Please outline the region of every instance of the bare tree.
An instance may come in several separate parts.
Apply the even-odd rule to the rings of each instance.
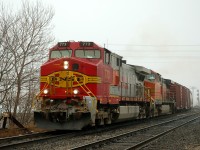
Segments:
[[[10,74],[8,78],[12,78],[12,81],[14,81],[14,90],[12,87],[12,90],[15,95],[10,98],[12,106],[11,110],[13,110],[14,117],[18,111],[19,112],[18,108],[24,108],[24,112],[26,112],[25,108],[30,110],[31,103],[30,100],[33,93],[30,91],[35,89],[32,88],[36,86],[29,83],[38,84],[30,81],[34,81],[38,80],[39,76],[38,72],[41,62],[46,56],[48,52],[47,50],[49,45],[53,40],[53,36],[50,34],[52,30],[51,21],[54,15],[54,13],[51,7],[44,7],[40,2],[33,3],[25,2],[25,0],[22,4],[22,9],[14,13],[9,15],[11,19],[11,23],[3,22],[1,27],[7,27],[5,35],[2,34],[2,38],[1,42],[5,50],[9,52],[9,55],[5,58],[7,62],[9,62],[11,66],[4,68],[10,68]],[[11,86],[11,83],[7,84]],[[2,55],[5,56],[5,54]]]
[[[10,15],[5,13],[6,11],[5,7],[2,5],[1,4],[0,13],[1,11],[0,16],[0,96],[1,94],[0,101],[0,105],[3,103],[6,98],[6,94],[7,94],[9,89],[10,89],[14,82],[13,78],[12,78],[10,73],[13,68],[14,67],[12,62],[9,60],[12,60],[13,55],[12,54],[7,48],[4,42],[4,38],[5,38],[7,34],[9,29],[13,23]]]

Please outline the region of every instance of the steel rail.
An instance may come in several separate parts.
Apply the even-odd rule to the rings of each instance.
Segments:
[[[41,143],[44,141],[59,138],[69,137],[73,137],[87,135],[91,134],[104,132],[110,130],[116,129],[122,127],[124,127],[141,123],[136,121],[135,122],[119,124],[114,124],[111,126],[100,128],[102,127],[89,130],[84,131],[80,131],[77,133],[73,131],[66,133],[59,134],[55,135],[47,135],[50,134],[56,134],[56,131],[53,131],[41,133],[37,133],[24,135],[12,137],[4,138],[0,138],[0,149],[7,149],[14,148],[18,147],[27,146],[34,143]],[[145,130],[151,127],[156,126],[154,125],[151,126],[143,128],[143,130]],[[177,120],[177,118],[170,121],[165,121],[165,123],[170,122],[174,120]],[[184,117],[179,117],[181,118],[185,118],[189,116],[182,116]],[[39,138],[35,139],[32,139],[35,137],[39,137]],[[5,144],[8,140],[9,142],[9,144]],[[142,130],[140,129],[136,130],[134,131],[137,131]],[[160,122],[159,124],[155,124],[157,125],[161,124]],[[152,118],[155,119],[157,118]],[[143,121],[145,120],[140,120]],[[42,136],[40,137],[38,136]],[[74,147],[73,149],[75,149]],[[162,119],[162,116],[161,117]],[[166,116],[165,117],[166,119]]]
[[[153,136],[153,137],[139,143],[124,150],[133,150],[144,147],[145,146],[161,137],[166,135],[167,134],[168,134],[173,131],[192,122],[200,118],[200,116],[197,117],[186,122],[181,124],[182,125],[179,125],[173,128],[163,132],[159,134]]]
[[[112,141],[116,141],[125,137],[130,136],[133,134],[136,134],[137,132],[141,132],[152,128],[153,127],[164,125],[164,124],[169,123],[180,120],[181,119],[187,118],[193,116],[194,114],[193,114],[191,115],[185,116],[178,118],[167,121],[162,122],[157,124],[145,127],[140,129],[134,130],[124,133],[117,135],[113,137],[107,138],[97,141],[93,142],[83,145],[71,148],[70,150],[83,150],[93,148],[101,147],[101,145],[106,145],[106,143],[111,143]],[[141,143],[143,142],[139,143],[138,147],[143,144]],[[194,113],[196,114],[200,114],[198,113]],[[184,124],[186,123],[182,124],[182,127]],[[162,135],[161,133],[160,137]],[[136,142],[135,145],[137,145]],[[148,142],[147,140],[146,142]],[[149,140],[150,142],[150,139]]]
[[[74,132],[68,133],[63,133],[61,134],[56,132],[58,131],[48,131],[46,132],[38,133],[22,135],[20,136],[16,136],[4,138],[0,138],[0,148],[1,150],[8,149],[21,146],[28,145],[35,142],[41,142],[49,139],[62,137],[63,136],[70,135],[74,134]],[[3,144],[5,143],[10,143],[8,144]]]

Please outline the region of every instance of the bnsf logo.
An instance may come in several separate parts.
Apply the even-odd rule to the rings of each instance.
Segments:
[[[51,74],[47,76],[41,76],[40,82],[44,82],[50,85],[52,85],[58,87],[64,88],[69,87],[75,87],[80,86],[84,84],[91,83],[101,83],[101,78],[99,77],[91,76],[87,76],[83,74],[77,72],[69,71],[59,71],[61,72],[56,72]]]

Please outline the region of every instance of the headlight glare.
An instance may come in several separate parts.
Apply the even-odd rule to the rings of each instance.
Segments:
[[[68,61],[64,61],[64,65],[68,65],[69,64]]]
[[[75,95],[78,94],[79,91],[76,89],[74,89],[73,92]]]
[[[45,94],[49,93],[48,92],[48,89],[46,89],[42,92]]]
[[[64,61],[64,69],[68,69],[69,67],[69,62],[68,61]]]

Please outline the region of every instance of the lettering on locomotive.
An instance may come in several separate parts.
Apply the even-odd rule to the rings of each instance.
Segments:
[[[41,76],[40,81],[48,84],[53,85],[57,87],[65,88],[70,86],[71,87],[75,87],[83,85],[90,83],[101,83],[101,78],[99,77],[93,76],[89,76],[82,74],[78,72],[68,71],[60,71],[51,74],[47,76]]]

